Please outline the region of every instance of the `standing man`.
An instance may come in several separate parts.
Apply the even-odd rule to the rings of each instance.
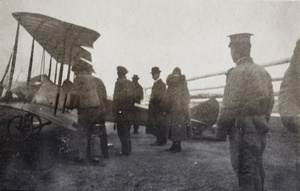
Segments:
[[[139,78],[138,75],[135,75],[132,77],[133,87],[134,103],[136,103],[140,104],[142,99],[143,99],[143,90],[142,86],[138,83]],[[134,134],[138,134],[138,131],[139,127],[138,123],[134,123],[133,126],[134,130]]]
[[[230,70],[227,74],[226,85],[224,91],[223,102],[217,122],[217,126],[216,139],[226,141],[227,133],[229,136],[231,162],[239,181],[239,191],[263,191],[264,183],[263,154],[266,144],[266,135],[269,129],[268,123],[274,103],[273,90],[270,75],[263,67],[253,63],[250,53],[251,47],[250,38],[252,34],[246,33],[230,35],[230,46],[232,59],[236,63],[236,67]]]
[[[166,84],[161,80],[160,75],[161,70],[157,67],[153,67],[151,70],[152,77],[154,81],[151,94],[149,105],[148,116],[148,120],[146,130],[146,132],[150,132],[152,134],[156,137],[156,141],[153,143],[149,145],[153,146],[161,146],[167,143],[167,130],[165,122],[165,118],[163,102],[164,96],[166,89]]]
[[[125,77],[128,72],[126,68],[122,66],[118,66],[117,69],[117,73],[118,77],[115,86],[113,97],[113,103],[112,110],[116,118],[118,135],[122,146],[122,152],[116,154],[120,155],[124,155],[127,156],[130,154],[131,150],[131,145],[130,130],[131,124],[130,122],[133,116],[132,117],[134,107],[133,90],[133,83]]]
[[[106,90],[102,80],[91,75],[94,71],[93,66],[83,61],[82,62],[77,63],[72,67],[72,71],[75,73],[75,77],[74,82],[71,89],[70,98],[70,104],[69,108],[72,109],[77,108],[78,114],[77,140],[78,144],[79,154],[75,161],[78,162],[83,162],[87,156],[93,162],[99,162],[99,157],[94,154],[99,152],[94,150],[94,147],[92,139],[92,134],[97,134],[100,138],[101,142],[100,143],[101,150],[104,157],[108,159],[107,131],[106,133],[105,118],[106,110],[105,105],[107,97]]]

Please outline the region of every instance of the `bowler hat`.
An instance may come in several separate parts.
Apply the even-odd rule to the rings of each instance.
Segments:
[[[133,75],[132,79],[139,79],[138,75]]]
[[[159,68],[160,67],[153,67],[151,70],[151,74],[156,74],[161,72]]]
[[[247,33],[237,33],[239,34],[234,34],[227,36],[230,37],[230,42],[228,46],[229,47],[233,46],[231,45],[242,44],[250,44],[250,37],[254,35],[253,34]]]
[[[118,66],[117,68],[117,72],[121,74],[122,75],[124,75],[128,73],[128,71],[125,67],[121,66]]]

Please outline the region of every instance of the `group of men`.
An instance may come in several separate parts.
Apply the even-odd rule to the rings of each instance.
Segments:
[[[264,183],[264,171],[262,165],[262,157],[266,143],[266,134],[268,131],[268,123],[274,102],[273,89],[270,75],[264,68],[254,63],[250,55],[251,46],[250,38],[253,34],[246,33],[230,35],[230,42],[229,47],[231,50],[231,56],[237,66],[228,71],[224,93],[223,100],[217,122],[217,128],[215,140],[224,142],[229,134],[231,163],[239,181],[239,189],[242,191],[263,191]],[[166,80],[167,86],[160,78],[160,69],[157,67],[153,67],[151,72],[154,83],[152,90],[149,106],[148,123],[146,129],[146,133],[151,133],[156,136],[156,141],[151,146],[160,146],[166,144],[168,136],[173,142],[172,147],[166,150],[172,152],[181,152],[181,147],[180,142],[187,138],[187,132],[186,123],[189,119],[189,102],[190,98],[185,77],[179,68],[175,68]],[[95,128],[99,130],[99,134],[101,138],[101,148],[104,156],[108,157],[106,132],[105,125],[105,107],[103,107],[106,97],[106,91],[102,81],[92,76],[93,70],[90,65],[86,64],[85,69],[73,67],[76,77],[74,81],[71,98],[74,107],[78,108],[78,123],[80,127],[79,136],[87,136],[89,145],[92,129]],[[122,145],[122,151],[118,154],[128,156],[131,152],[131,147],[130,130],[131,122],[130,113],[134,108],[134,103],[141,100],[134,100],[134,83],[126,79],[127,69],[122,66],[118,66],[117,69],[118,78],[115,84],[112,109],[116,117],[117,127],[118,134]],[[78,160],[83,157],[82,150],[81,151]]]
[[[105,86],[102,80],[93,76],[92,74],[94,70],[91,64],[82,61],[75,64],[72,68],[72,70],[76,76],[70,92],[70,103],[68,106],[69,109],[77,108],[78,119],[77,124],[77,146],[79,150],[79,154],[75,159],[76,162],[83,162],[87,156],[92,162],[99,162],[99,157],[94,148],[93,136],[99,135],[100,139],[100,145],[102,154],[105,158],[109,158],[107,135],[105,123],[107,95]],[[143,90],[141,86],[138,82],[138,76],[134,75],[131,81],[127,80],[126,77],[127,72],[126,68],[119,66],[117,69],[118,78],[115,87],[112,109],[116,120],[118,134],[122,145],[122,150],[119,154],[128,156],[131,151],[131,144],[129,130],[130,132],[131,122],[129,118],[134,107],[134,103],[139,103],[143,97]],[[138,133],[138,124],[134,124],[134,133]]]

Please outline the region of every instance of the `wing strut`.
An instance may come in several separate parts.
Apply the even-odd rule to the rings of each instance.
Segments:
[[[19,32],[20,24],[18,23],[16,35],[14,47],[12,63],[11,68],[9,81],[7,93],[8,93],[7,95],[8,97],[10,93],[11,94],[11,90],[13,78],[15,67],[17,52],[18,46],[18,42]],[[12,95],[10,95],[11,96],[12,98]]]
[[[70,82],[70,78],[71,68],[72,57],[71,59],[72,52],[72,48],[71,51],[68,65],[68,69],[67,78],[66,82]],[[65,95],[63,105],[63,113],[65,113],[66,106],[68,93],[69,92],[65,92]],[[66,84],[67,86],[69,85],[67,84]]]
[[[55,72],[54,80],[54,84],[56,84],[57,76],[58,62],[59,61],[56,61]]]
[[[31,53],[29,65],[28,74],[27,81],[27,85],[28,87],[30,82],[32,70],[33,59],[34,49],[34,41],[35,41],[33,37],[32,46]]]
[[[52,66],[52,56],[50,58],[49,69],[48,76],[50,80]]]
[[[58,107],[59,100],[61,88],[62,82],[63,73],[64,65],[64,64],[65,63],[61,63],[60,66],[59,76],[58,83],[57,94],[56,98],[54,111],[54,115],[56,115]],[[63,62],[64,62],[65,58],[65,51],[66,41],[66,37],[68,34],[68,30],[65,34],[65,36],[63,44],[63,59],[62,57]]]
[[[57,93],[55,102],[54,115],[56,115],[59,101],[61,87],[63,72],[64,67],[62,66],[65,64],[61,63],[60,66],[59,77],[58,82],[57,86],[58,85],[57,89]]]
[[[10,66],[13,54],[12,52],[8,62],[5,72],[2,79],[0,83],[0,97],[2,97],[4,86],[3,88],[3,83],[6,76],[9,70],[9,66]]]

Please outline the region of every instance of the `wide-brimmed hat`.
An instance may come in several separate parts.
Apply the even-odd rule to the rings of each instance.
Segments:
[[[75,63],[72,67],[72,71],[74,72],[87,71],[85,72],[95,73],[95,72],[92,65],[82,60],[79,60],[79,61]]]
[[[138,75],[133,75],[132,79],[139,79]]]
[[[121,75],[125,75],[129,72],[128,71],[125,67],[121,66],[118,66],[117,68],[117,72],[121,74]]]
[[[156,74],[161,72],[159,68],[160,67],[153,67],[151,70],[151,74]]]

